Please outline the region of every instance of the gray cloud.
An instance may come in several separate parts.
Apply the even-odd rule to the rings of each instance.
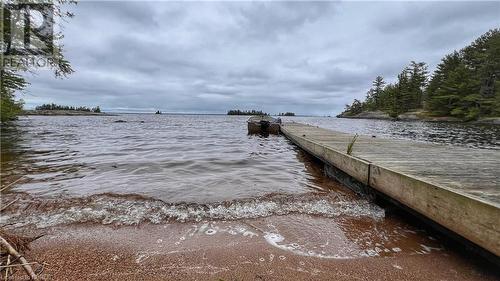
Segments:
[[[200,2],[105,2],[82,2],[72,9],[77,16],[65,25],[65,46],[76,73],[66,80],[55,80],[47,70],[29,78],[32,84],[24,98],[28,106],[49,102],[80,105],[99,105],[106,110],[125,110],[181,112],[222,113],[231,108],[260,109],[270,112],[293,111],[302,114],[335,114],[354,98],[363,98],[375,75],[382,75],[391,81],[410,60],[427,61],[433,68],[445,54],[464,46],[489,29],[500,26],[498,18],[500,2],[424,2],[343,3],[323,2]]]

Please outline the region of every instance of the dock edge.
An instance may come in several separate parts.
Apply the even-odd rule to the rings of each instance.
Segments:
[[[285,125],[281,125],[281,133],[295,144],[322,161],[339,169],[363,184],[380,192],[403,205],[420,214],[424,217],[475,244],[498,257],[500,256],[500,205],[486,201],[404,174],[352,156],[323,144],[318,143],[303,136],[298,136],[288,132]]]

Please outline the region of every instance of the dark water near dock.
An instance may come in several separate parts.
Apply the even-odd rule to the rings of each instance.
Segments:
[[[208,222],[262,219],[269,220],[262,238],[274,247],[296,254],[321,258],[348,258],[395,255],[404,252],[423,254],[444,250],[442,245],[423,230],[390,215],[381,207],[355,194],[345,187],[324,176],[322,166],[281,136],[269,136],[247,135],[246,116],[236,116],[123,114],[119,116],[33,116],[20,118],[15,127],[2,127],[2,186],[12,185],[2,199],[2,203],[17,199],[1,219],[15,227],[43,228],[78,223],[122,225],[183,223],[190,222],[201,228]],[[407,123],[372,120],[354,120],[330,118],[298,117],[284,119],[312,124],[340,131],[454,144],[484,149],[498,149],[499,128],[486,126],[472,127],[468,125]],[[226,229],[238,228],[235,233],[245,233],[241,226],[225,225]]]

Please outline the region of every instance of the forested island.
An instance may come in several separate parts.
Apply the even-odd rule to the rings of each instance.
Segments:
[[[237,109],[233,110],[229,110],[227,113],[227,115],[269,115],[269,114],[259,110],[260,111],[254,110],[242,110]]]
[[[69,106],[59,105],[52,103],[50,104],[44,104],[35,107],[35,110],[61,110],[76,111],[80,111],[91,112],[100,113],[101,111],[99,106],[94,107],[92,108],[84,106],[74,107],[76,106]]]
[[[36,106],[34,110],[24,110],[22,115],[103,115],[106,113],[102,113],[99,106],[94,107],[80,106],[73,106],[59,105],[52,103],[50,104],[43,104],[39,106]]]
[[[284,113],[279,113],[279,116],[295,116],[295,113],[291,112],[288,112]]]
[[[345,110],[336,117],[357,118],[397,118],[403,116],[411,116],[415,119],[427,119],[467,121],[490,118],[500,117],[500,29],[493,29],[482,35],[468,46],[445,56],[432,75],[429,75],[427,64],[423,62],[412,62],[400,72],[397,78],[397,82],[387,84],[381,76],[376,77],[363,102],[356,98],[351,105],[346,105]]]

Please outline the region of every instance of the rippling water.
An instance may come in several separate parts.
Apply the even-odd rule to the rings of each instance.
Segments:
[[[421,122],[417,121],[413,122],[361,119],[350,119],[315,117],[295,117],[284,119],[317,126],[329,129],[350,133],[357,133],[363,135],[374,135],[387,138],[407,139],[408,140],[463,146],[472,148],[491,149],[500,149],[500,126],[496,125],[446,122]]]
[[[25,191],[32,194],[52,196],[59,195],[75,196],[110,192],[123,194],[136,193],[170,202],[210,202],[265,195],[272,192],[285,193],[299,193],[322,188],[304,168],[304,163],[298,160],[298,150],[284,138],[279,136],[264,137],[247,135],[246,117],[205,116],[136,115],[134,114],[109,117],[35,117],[20,120],[16,130],[2,134],[2,143],[11,143],[12,147],[1,150],[6,159],[2,168],[4,175],[26,175],[29,180],[15,187],[16,191]],[[114,123],[118,119],[128,121],[125,123]]]
[[[322,167],[282,136],[260,136],[247,134],[246,117],[232,116],[124,114],[119,116],[90,117],[43,116],[23,117],[12,127],[2,127],[2,187],[13,182],[10,192],[19,199],[10,218],[43,227],[70,222],[88,222],[130,224],[143,222],[196,221],[207,219],[229,219],[252,218],[293,213],[317,215],[327,217],[342,215],[370,217],[376,219],[383,217],[384,211],[375,205],[356,197],[345,188],[323,176]],[[304,117],[298,117],[291,120],[347,132],[448,143],[486,149],[498,149],[499,127],[452,124]]]

